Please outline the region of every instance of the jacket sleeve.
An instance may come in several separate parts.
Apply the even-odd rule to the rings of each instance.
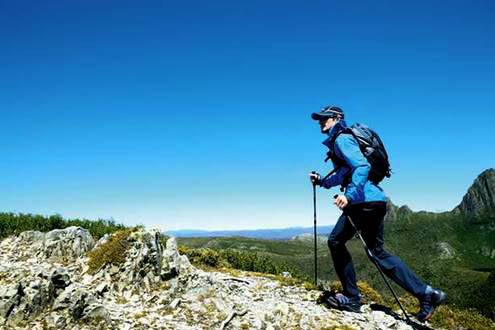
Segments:
[[[348,169],[344,167],[341,167],[337,169],[337,171],[326,179],[321,182],[320,186],[324,188],[329,189],[331,188],[342,184],[344,178],[348,171]]]
[[[336,148],[349,167],[352,174],[351,181],[347,187],[345,194],[351,204],[353,201],[364,201],[364,187],[368,179],[368,175],[371,167],[368,161],[362,153],[356,140],[351,134],[341,134],[336,140]]]

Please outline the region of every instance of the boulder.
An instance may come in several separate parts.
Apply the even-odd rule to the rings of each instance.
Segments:
[[[445,242],[440,242],[436,244],[436,250],[439,256],[439,258],[444,260],[447,259],[451,259],[455,258],[456,254],[455,250],[449,243]]]

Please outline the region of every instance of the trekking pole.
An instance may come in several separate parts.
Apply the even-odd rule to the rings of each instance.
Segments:
[[[316,202],[316,182],[313,182],[313,198],[314,218],[314,281],[315,287],[317,284],[317,223]],[[311,173],[316,174],[314,171]]]
[[[390,284],[386,278],[381,268],[375,258],[375,257],[371,251],[368,247],[361,234],[358,230],[348,213],[344,212],[346,214],[347,218],[356,232],[356,236],[360,239],[366,252],[378,270],[386,284],[392,293],[396,301],[400,307],[406,318],[409,323],[411,323],[412,322],[404,308],[400,302],[398,297]],[[335,195],[334,198],[337,198],[338,195]]]
[[[314,181],[313,184],[313,197],[314,219],[314,283],[316,287],[317,285],[317,220],[316,199],[316,181]],[[336,172],[337,168],[334,168],[331,172],[327,174],[324,178],[320,180],[322,182],[334,173]],[[310,172],[313,174],[318,174],[314,171]]]

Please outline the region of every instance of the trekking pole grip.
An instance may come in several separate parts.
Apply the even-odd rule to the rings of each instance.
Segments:
[[[313,181],[312,179],[312,184],[314,189],[315,188],[317,184],[315,183],[317,182],[315,178]],[[313,171],[310,173],[315,175],[318,173],[315,171]]]

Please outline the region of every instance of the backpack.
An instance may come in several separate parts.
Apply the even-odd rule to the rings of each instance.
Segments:
[[[371,165],[371,168],[368,176],[368,180],[377,185],[386,177],[389,178],[391,175],[391,170],[387,152],[386,151],[382,141],[376,132],[364,125],[357,123],[349,127],[344,129],[333,137],[331,144],[332,146],[335,142],[336,138],[341,134],[351,134],[357,141],[361,151]],[[334,156],[332,152],[328,152],[327,160],[331,158],[337,167],[344,165],[343,161]],[[350,176],[344,180],[346,186],[350,181]]]

